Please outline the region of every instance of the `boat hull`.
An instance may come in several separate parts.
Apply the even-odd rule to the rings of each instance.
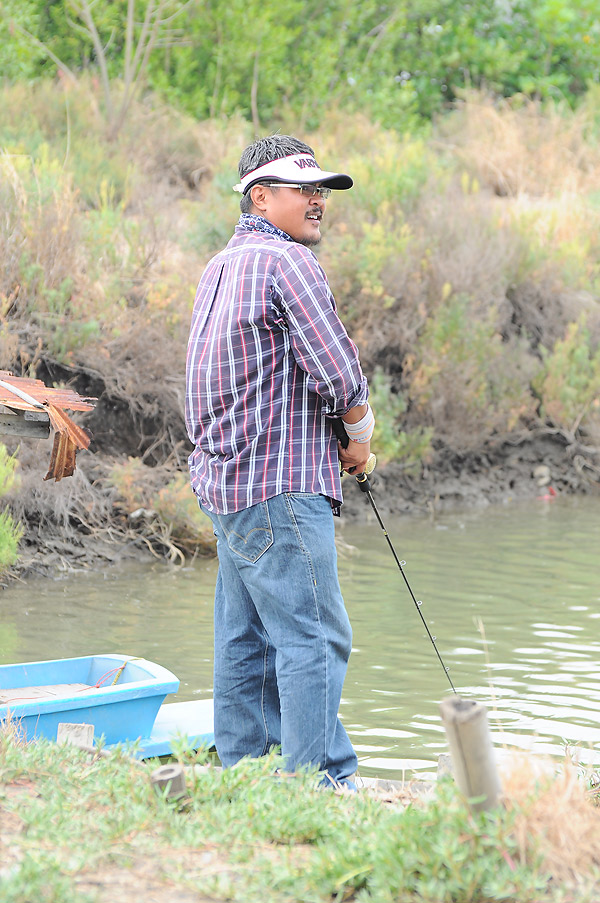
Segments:
[[[57,660],[0,666],[0,699],[3,690],[8,701],[0,704],[0,722],[11,720],[23,738],[28,740],[41,736],[56,740],[58,723],[71,722],[93,724],[96,738],[103,736],[107,745],[150,737],[157,714],[167,694],[176,692],[180,681],[167,669],[146,660],[115,654],[104,654]],[[19,688],[23,688],[23,696],[18,695]]]

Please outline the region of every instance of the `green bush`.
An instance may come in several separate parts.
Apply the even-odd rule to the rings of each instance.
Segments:
[[[425,419],[433,424],[435,435],[444,438],[447,443],[456,448],[477,447],[489,434],[510,432],[515,429],[521,420],[533,415],[535,406],[528,387],[533,365],[519,340],[503,341],[497,326],[497,311],[491,307],[478,312],[468,296],[454,293],[450,284],[445,284],[439,307],[428,320],[416,346],[415,365],[410,383],[410,396],[421,410]]]
[[[358,111],[399,130],[414,127],[416,118],[428,119],[451,104],[465,89],[482,88],[501,98],[518,94],[534,97],[574,100],[600,79],[598,57],[600,29],[595,0],[512,0],[508,3],[475,0],[467,5],[459,0],[408,0],[387,6],[373,0],[356,3],[334,0],[325,5],[314,0],[288,2],[284,7],[275,0],[211,0],[207,3],[169,4],[165,23],[149,56],[148,83],[170,102],[199,119],[232,115],[239,111],[258,128],[280,121],[287,105],[302,127],[315,128],[328,108],[342,107],[351,114]],[[43,0],[4,0],[0,15],[0,70],[10,79],[55,76],[60,62],[76,73],[100,70],[96,49],[68,0],[47,3]],[[106,71],[113,84],[125,74],[127,10],[124,1],[93,3],[93,15],[103,49]],[[149,0],[136,0],[136,42]],[[104,112],[99,88],[95,106],[100,116]]]
[[[16,523],[9,511],[5,508],[0,514],[0,574],[5,572],[9,567],[17,561],[18,555],[18,544],[23,532],[22,526]],[[0,497],[4,496],[14,486],[18,479],[17,470],[17,462],[14,455],[10,455],[4,445],[0,443]]]
[[[583,314],[578,321],[569,324],[565,338],[556,342],[551,352],[543,350],[543,368],[534,382],[534,387],[540,396],[542,416],[547,417],[558,427],[574,434],[579,427],[586,427],[593,432],[595,438],[600,438],[600,347],[593,349],[589,331],[586,327],[586,318]]]
[[[376,418],[372,447],[380,464],[384,464],[393,461],[401,462],[408,471],[417,469],[422,462],[427,460],[431,453],[431,441],[434,430],[430,427],[419,427],[406,431],[401,428],[402,418],[406,411],[406,402],[402,394],[392,392],[389,379],[381,369],[377,368],[370,383],[370,399]]]

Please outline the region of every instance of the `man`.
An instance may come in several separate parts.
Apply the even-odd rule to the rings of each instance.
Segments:
[[[330,190],[351,188],[351,177],[321,170],[310,147],[294,138],[278,135],[256,141],[242,152],[239,167],[242,216],[227,247],[209,262],[197,289],[188,350],[186,409],[187,431],[196,448],[190,457],[191,483],[203,509],[213,520],[219,561],[215,600],[215,655],[214,678],[215,734],[218,755],[226,768],[245,756],[259,757],[280,744],[288,771],[312,765],[324,772],[324,781],[347,785],[357,766],[356,755],[337,714],[351,646],[351,630],[338,582],[332,511],[342,500],[339,460],[346,471],[364,471],[374,422],[356,349],[340,321],[326,277],[310,247],[321,240],[320,228]],[[342,418],[350,438],[347,450],[337,444],[331,419]]]

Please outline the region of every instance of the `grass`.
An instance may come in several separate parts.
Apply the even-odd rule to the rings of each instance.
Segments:
[[[140,899],[167,901],[215,900],[319,903],[326,901],[452,903],[592,901],[598,865],[599,810],[586,799],[580,783],[568,776],[534,792],[532,780],[515,781],[506,805],[493,813],[472,815],[450,780],[439,783],[431,800],[404,806],[367,795],[339,795],[316,789],[316,776],[277,777],[275,756],[256,761],[244,761],[231,770],[187,769],[188,794],[182,806],[155,794],[150,784],[151,763],[144,765],[118,754],[108,758],[93,758],[73,748],[45,741],[24,745],[9,730],[0,735],[0,896],[5,903],[75,903]],[[565,806],[587,838],[584,857],[575,855],[565,831]],[[189,766],[206,760],[203,755],[186,761]],[[565,849],[571,854],[570,868],[564,868]]]

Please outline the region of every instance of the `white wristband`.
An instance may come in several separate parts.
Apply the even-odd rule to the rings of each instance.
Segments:
[[[369,404],[367,402],[367,412],[357,423],[349,423],[344,420],[344,426],[349,437],[353,441],[360,443],[364,443],[369,442],[373,434],[375,421],[373,413]]]

